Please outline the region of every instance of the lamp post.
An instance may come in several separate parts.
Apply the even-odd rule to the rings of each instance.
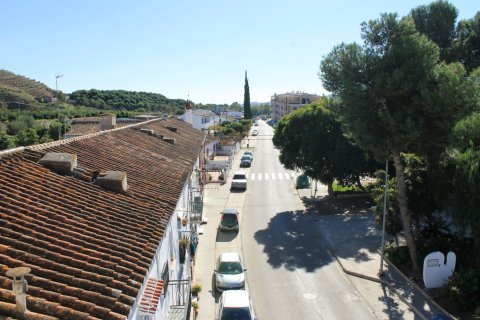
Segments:
[[[60,114],[58,106],[60,105],[58,104],[59,98],[58,83],[58,79],[64,76],[62,75],[57,75],[55,76],[56,88],[56,94],[57,102],[56,100],[57,108],[57,112],[58,120],[60,124],[58,128],[58,140],[62,139],[61,138],[61,124],[62,122],[60,118]]]
[[[385,171],[385,176],[384,193],[383,214],[382,232],[381,249],[381,254],[380,267],[378,275],[380,277],[384,276],[383,264],[384,256],[384,245],[385,233],[386,213],[387,198],[388,192],[387,194],[388,186],[388,158],[387,156]]]

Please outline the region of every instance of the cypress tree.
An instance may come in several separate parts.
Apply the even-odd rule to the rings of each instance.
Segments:
[[[250,98],[249,87],[247,76],[247,71],[245,71],[245,76],[244,95],[244,118],[247,119],[251,119],[252,117],[250,102]]]

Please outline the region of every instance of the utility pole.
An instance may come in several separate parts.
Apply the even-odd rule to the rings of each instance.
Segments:
[[[382,231],[381,250],[381,254],[380,267],[378,275],[379,277],[383,277],[385,274],[383,266],[384,258],[384,247],[385,233],[386,215],[386,211],[388,191],[388,158],[387,156],[385,171],[385,180],[384,189],[383,216]]]
[[[63,77],[63,75],[61,75],[57,74],[56,76],[55,74],[56,90],[56,96],[57,112],[57,116],[60,126],[59,124],[58,131],[58,140],[62,139],[61,138],[61,124],[62,122],[60,118],[59,103],[59,98],[58,83],[58,79]]]

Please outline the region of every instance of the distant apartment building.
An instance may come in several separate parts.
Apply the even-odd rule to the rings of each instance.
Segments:
[[[272,118],[274,123],[278,122],[280,118],[305,105],[307,105],[321,98],[322,97],[318,95],[299,92],[291,92],[293,93],[276,94],[271,97]]]

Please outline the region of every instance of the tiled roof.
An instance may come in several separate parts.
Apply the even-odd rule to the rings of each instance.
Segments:
[[[145,291],[140,302],[139,307],[140,311],[147,314],[152,314],[154,315],[157,309],[157,305],[160,299],[163,289],[165,281],[153,278],[148,278],[145,288]]]
[[[71,136],[76,135],[83,135],[92,134],[101,131],[100,119],[93,117],[86,118],[74,119],[71,125],[71,129],[66,134]],[[146,121],[143,119],[131,119],[125,120],[117,119],[116,124],[116,128],[119,128],[136,123],[140,123]]]
[[[131,310],[163,234],[187,179],[200,152],[204,136],[190,125],[173,119],[151,121],[134,126],[93,135],[32,147],[0,157],[0,315],[14,316],[15,297],[12,291],[12,280],[4,274],[11,268],[23,266],[31,268],[31,273],[25,277],[30,287],[27,293],[27,308],[31,311],[23,315],[25,319],[51,319],[46,316],[62,319],[125,319]],[[56,152],[77,154],[78,167],[83,168],[87,178],[91,172],[113,170],[127,172],[128,193],[122,194],[113,192],[77,178],[58,174],[37,163],[48,152]],[[162,140],[161,135],[175,139],[173,143]],[[176,131],[166,127],[176,127]]]

